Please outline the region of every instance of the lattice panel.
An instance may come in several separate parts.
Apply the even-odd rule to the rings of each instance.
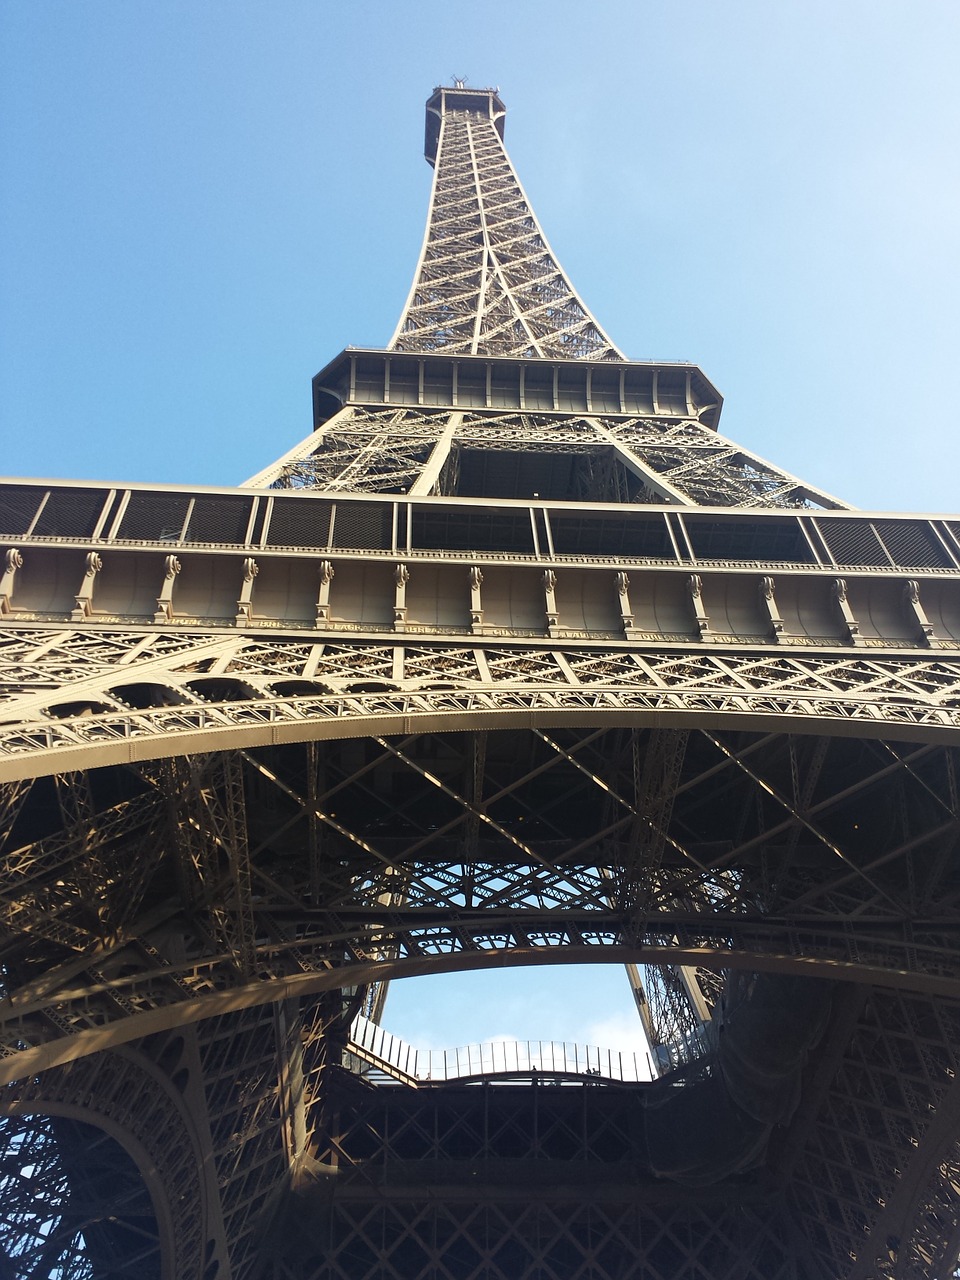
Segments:
[[[491,447],[516,450],[530,447],[534,442],[538,448],[547,451],[554,447],[561,449],[594,447],[601,439],[594,423],[578,416],[564,416],[530,413],[499,414],[473,412],[465,414],[456,431],[456,440],[466,447]]]
[[[844,504],[806,485],[691,419],[678,424],[652,419],[621,420],[607,417],[603,422],[607,430],[655,473],[665,478],[694,505],[752,508],[836,507]]]
[[[547,1204],[527,1204],[474,1195],[467,1202],[419,1200],[408,1193],[398,1200],[338,1200],[318,1219],[312,1216],[317,1241],[300,1240],[292,1249],[296,1260],[274,1257],[270,1280],[477,1280],[812,1280],[816,1277],[777,1232],[777,1215],[764,1205],[739,1211],[711,1203],[682,1206],[590,1203],[580,1196]],[[308,1199],[301,1210],[310,1214]]]
[[[391,346],[398,351],[433,351],[572,358],[618,359],[620,354],[587,311],[554,258],[528,204],[492,121],[471,110],[447,110],[444,115],[426,238],[412,293]]]
[[[694,420],[524,413],[471,412],[451,418],[449,410],[376,408],[357,404],[347,407],[325,424],[319,436],[311,436],[256,480],[273,488],[355,492],[406,493],[413,487],[440,437],[450,428],[449,455],[438,483],[443,495],[484,496],[484,490],[463,489],[462,450],[526,455],[543,476],[548,455],[573,452],[580,459],[578,482],[554,497],[583,502],[646,502],[663,500],[649,486],[649,477],[662,477],[693,506],[739,507],[746,509],[839,507],[844,504],[780,470]],[[889,521],[893,555],[908,556],[908,564],[942,566],[944,556],[920,533],[906,534]],[[885,565],[890,561],[875,534],[866,529],[875,553],[856,550],[850,563]],[[623,468],[624,457],[638,460],[643,473],[631,482]],[[613,442],[623,447],[618,470],[611,446]]]
[[[928,1173],[931,1156],[925,1153],[925,1138],[960,1071],[960,1006],[889,992],[872,993],[808,1138],[806,1150],[796,1169],[791,1197],[805,1233],[828,1274],[846,1275],[852,1262],[866,1262],[854,1273],[865,1278],[878,1274],[873,1268],[883,1263],[881,1274],[900,1280],[919,1280],[944,1275],[958,1263],[958,1189],[955,1179],[956,1135]],[[901,1194],[901,1180],[908,1195],[901,1213],[907,1220],[884,1221],[883,1210]],[[871,1233],[877,1221],[882,1239]]]
[[[95,1055],[0,1091],[0,1146],[7,1145],[0,1169],[0,1245],[16,1262],[11,1277],[106,1277],[167,1275],[200,1276],[203,1256],[212,1257],[210,1210],[203,1193],[195,1127],[187,1122],[174,1085],[146,1057],[127,1050]],[[128,1136],[142,1164],[140,1168],[117,1139],[118,1133]],[[156,1206],[144,1181],[144,1172],[153,1175],[153,1188],[163,1201]],[[160,1232],[157,1209],[169,1226],[167,1236]],[[154,1046],[162,1057],[163,1041]]]
[[[960,1138],[941,1151],[937,1167],[920,1197],[914,1217],[913,1229],[908,1239],[904,1240],[897,1236],[890,1243],[888,1255],[892,1264],[890,1274],[897,1280],[924,1280],[938,1269],[954,1267],[945,1275],[960,1276]]]
[[[339,414],[324,426],[320,441],[310,438],[299,455],[282,462],[269,486],[276,489],[321,489],[326,491],[406,493],[417,478],[443,428],[443,415],[406,410],[377,410],[354,406]]]
[[[200,1058],[210,1126],[211,1153],[215,1159],[225,1233],[230,1243],[231,1274],[234,1280],[251,1280],[259,1274],[258,1252],[269,1209],[269,1202],[286,1175],[288,1161],[279,1106],[279,1075],[281,1071],[273,1008],[253,1009],[207,1021],[200,1029]]]
[[[162,1260],[159,1233],[148,1191],[134,1163],[114,1140],[91,1125],[58,1117],[43,1116],[0,1121],[0,1257],[9,1280],[54,1276],[59,1280],[82,1280],[136,1275],[145,1280],[160,1280]]]
[[[768,653],[726,647],[723,652],[698,646],[663,652],[608,644],[601,649],[528,644],[396,645],[369,642],[310,644],[282,637],[201,637],[165,633],[57,631],[31,649],[33,661],[24,666],[22,632],[9,645],[11,698],[8,726],[0,729],[0,765],[9,777],[41,768],[28,759],[48,752],[54,769],[60,753],[87,746],[102,761],[129,758],[129,741],[136,739],[138,755],[149,758],[143,739],[155,738],[154,754],[212,743],[211,733],[242,728],[254,743],[259,731],[280,724],[316,724],[307,734],[341,733],[346,718],[372,724],[385,717],[448,714],[462,725],[464,715],[567,712],[583,716],[626,711],[774,717],[860,725],[874,733],[879,722],[924,732],[955,729],[960,722],[960,665],[944,658]],[[293,689],[279,677],[304,678]],[[19,724],[13,714],[14,698],[21,706]]]

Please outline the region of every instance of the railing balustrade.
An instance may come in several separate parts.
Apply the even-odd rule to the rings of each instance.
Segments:
[[[375,1060],[401,1078],[422,1083],[498,1077],[577,1076],[632,1083],[650,1080],[654,1074],[648,1054],[568,1042],[507,1040],[478,1043],[447,1049],[418,1049],[359,1014],[352,1025],[348,1050],[358,1050],[361,1057]]]

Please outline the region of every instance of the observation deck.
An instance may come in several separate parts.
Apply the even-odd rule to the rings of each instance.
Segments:
[[[438,86],[426,103],[425,137],[424,154],[428,162],[433,166],[436,159],[441,121],[444,113],[454,111],[470,111],[490,119],[501,139],[503,139],[506,108],[499,95],[499,90],[494,88],[476,89],[467,88],[461,81],[457,81],[454,87]]]
[[[418,1088],[455,1082],[464,1083],[550,1080],[556,1083],[577,1082],[636,1084],[650,1080],[655,1073],[650,1055],[575,1043],[538,1040],[504,1040],[470,1044],[449,1049],[419,1049],[360,1014],[352,1023],[347,1052],[360,1074],[379,1083],[398,1083]]]

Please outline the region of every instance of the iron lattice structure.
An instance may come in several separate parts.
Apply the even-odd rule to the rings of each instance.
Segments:
[[[504,107],[494,90],[438,89],[427,103],[427,156],[436,170],[426,236],[407,308],[387,350],[346,349],[315,378],[312,435],[240,490],[10,481],[1,491],[2,781],[0,1270],[6,1276],[330,1280],[944,1280],[960,1254],[960,985],[957,752],[960,741],[960,521],[856,512],[717,434],[721,397],[695,365],[624,360],[559,269],[502,146]],[[626,965],[658,1067],[649,1084],[526,1066],[509,1078],[416,1079],[374,1034],[389,980],[445,971],[600,959]]]

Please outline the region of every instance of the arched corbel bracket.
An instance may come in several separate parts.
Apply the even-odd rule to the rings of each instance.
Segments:
[[[544,595],[545,618],[548,635],[552,637],[558,634],[559,619],[556,600],[557,575],[551,568],[543,571],[542,584]]]
[[[164,560],[164,578],[161,591],[157,598],[157,609],[154,616],[154,623],[159,624],[170,622],[173,618],[172,599],[175,581],[181,570],[180,560],[174,555],[167,555]]]
[[[935,646],[936,642],[933,635],[933,626],[930,622],[921,603],[919,582],[915,580],[908,580],[904,587],[903,594],[903,602],[908,618],[916,624],[922,642],[931,647]]]
[[[24,561],[20,550],[16,548],[10,548],[5,552],[3,573],[0,579],[0,616],[9,614],[12,610],[12,601],[16,574],[23,566]]]
[[[761,606],[765,611],[769,622],[769,633],[772,640],[776,643],[784,630],[784,622],[779,610],[776,600],[776,584],[774,578],[770,576],[764,576],[760,579],[759,588],[759,595]]]
[[[405,629],[407,612],[406,599],[406,587],[410,579],[409,569],[405,564],[401,563],[396,565],[394,572],[395,590],[394,617],[394,626],[396,630],[401,631]]]
[[[470,602],[470,625],[472,634],[482,634],[483,613],[481,591],[483,580],[483,574],[479,566],[474,565],[469,568]]]
[[[243,560],[243,577],[240,594],[237,604],[236,626],[249,625],[252,619],[252,598],[254,583],[259,571],[259,567],[253,558],[249,557]]]
[[[616,587],[618,595],[621,621],[625,638],[631,639],[636,637],[635,620],[629,597],[630,579],[625,571],[617,571],[615,577]]]
[[[701,639],[708,640],[710,635],[709,619],[705,611],[702,590],[703,585],[701,575],[692,573],[687,580],[687,587],[693,607],[695,622]]]
[[[102,560],[98,553],[92,551],[86,555],[85,560],[84,576],[79,590],[75,597],[75,607],[71,614],[71,621],[80,622],[90,617],[92,610],[94,587],[96,578],[103,566]]]
[[[330,560],[323,560],[320,565],[320,580],[316,608],[316,623],[318,627],[329,623],[330,617],[330,595],[331,585],[336,572]]]
[[[842,578],[836,578],[831,585],[831,594],[838,607],[847,632],[847,638],[855,645],[863,645],[864,641],[860,633],[860,626],[852,611],[848,598],[846,580]]]

